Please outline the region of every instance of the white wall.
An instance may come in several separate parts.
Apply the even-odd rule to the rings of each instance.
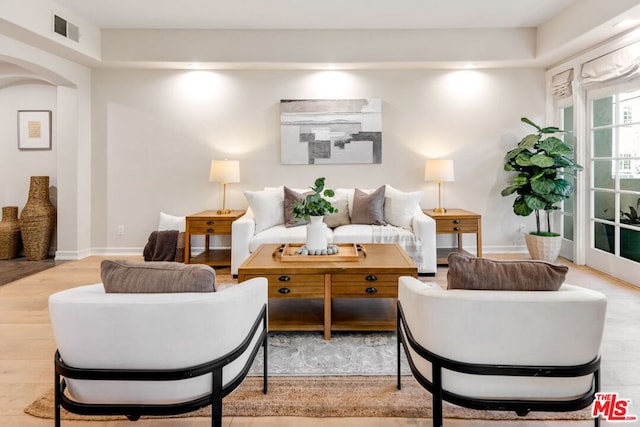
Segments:
[[[18,206],[20,213],[26,204],[31,175],[45,175],[50,177],[50,186],[57,186],[57,144],[55,128],[52,134],[52,151],[19,151],[17,143],[17,110],[52,110],[52,124],[57,116],[56,107],[56,87],[49,85],[19,85],[0,89],[0,206]]]
[[[404,190],[425,190],[422,207],[435,207],[436,191],[433,183],[423,182],[424,159],[428,157],[447,157],[455,160],[456,182],[446,184],[446,206],[472,210],[483,214],[485,250],[511,250],[520,242],[517,230],[521,223],[531,224],[532,219],[516,217],[511,211],[511,199],[502,198],[499,193],[506,184],[506,176],[502,169],[502,157],[529,130],[519,122],[522,115],[541,122],[544,115],[544,69],[514,69],[488,70],[256,71],[188,71],[95,69],[93,74],[92,219],[92,247],[108,250],[141,249],[155,226],[160,210],[180,216],[220,206],[220,184],[208,182],[209,163],[212,158],[232,158],[241,160],[241,184],[229,184],[227,206],[233,208],[245,208],[246,204],[242,191],[283,184],[298,187],[310,185],[315,177],[326,176],[329,187],[374,187],[387,183]],[[280,164],[279,99],[380,97],[383,103],[383,159],[380,165],[289,166]],[[125,236],[116,235],[117,225],[125,225]]]

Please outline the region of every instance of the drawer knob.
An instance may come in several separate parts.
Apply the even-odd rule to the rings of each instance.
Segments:
[[[365,289],[365,292],[369,294],[373,294],[377,293],[377,289],[374,287],[370,287]]]
[[[209,225],[214,225],[214,221],[207,221],[206,224]]]
[[[209,234],[210,233],[214,232],[214,228],[209,228],[206,230]]]
[[[370,275],[366,276],[365,280],[367,281],[374,282],[372,281],[376,281],[378,280],[377,276],[373,275]]]
[[[460,222],[460,220],[456,219],[454,220],[453,221],[454,224],[459,224]]]
[[[279,281],[283,282],[287,282],[291,280],[290,276],[284,275],[278,278]]]
[[[284,287],[278,290],[279,293],[284,294],[288,294],[292,291],[288,288]]]
[[[461,228],[456,226],[456,227],[453,228],[454,231],[460,231],[461,229]]]

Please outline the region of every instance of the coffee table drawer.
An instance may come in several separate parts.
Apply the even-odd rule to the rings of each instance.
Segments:
[[[332,276],[332,297],[370,297],[393,298],[397,297],[398,282],[399,274],[336,274]]]
[[[268,294],[269,298],[324,298],[324,275],[320,274],[310,275],[290,275],[286,274],[270,275],[246,275],[245,280],[255,277],[265,277],[268,281]]]

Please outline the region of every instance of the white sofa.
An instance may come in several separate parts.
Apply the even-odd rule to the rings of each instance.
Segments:
[[[386,225],[353,224],[349,223],[328,229],[328,243],[399,243],[416,263],[419,275],[435,275],[437,266],[435,221],[424,213],[419,205],[423,192],[402,192],[388,185],[385,188],[384,214]],[[232,223],[232,238],[231,271],[234,276],[238,274],[238,268],[261,244],[286,243],[305,243],[306,227],[303,225],[286,227],[284,217],[284,194],[283,187],[267,187],[259,192],[244,192],[250,204],[246,214]],[[335,197],[331,199],[333,205],[339,209],[338,215],[348,213],[347,221],[352,217],[354,189],[339,189],[335,189]],[[299,193],[309,189],[294,189]]]
[[[602,293],[563,283],[557,291],[521,291],[452,289],[444,290],[437,284],[422,282],[410,277],[400,277],[398,290],[399,342],[403,344],[414,375],[418,381],[433,393],[434,426],[441,426],[443,400],[474,409],[507,410],[523,415],[530,411],[571,411],[590,406],[598,389],[599,356],[606,311],[606,298]],[[552,375],[563,370],[565,375]]]

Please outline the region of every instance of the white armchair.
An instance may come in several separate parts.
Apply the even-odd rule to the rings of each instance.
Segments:
[[[572,411],[590,406],[599,387],[600,348],[606,309],[606,297],[598,292],[566,284],[556,291],[443,290],[435,283],[424,283],[410,277],[400,277],[398,294],[398,359],[401,345],[408,357],[412,372],[419,383],[433,394],[433,426],[442,426],[442,400],[473,409],[507,410],[523,416],[530,411]],[[398,389],[402,386],[398,374]]]
[[[222,426],[222,398],[239,386],[246,376],[260,346],[267,346],[267,281],[263,278],[256,278],[215,292],[159,293],[106,293],[102,284],[83,286],[56,293],[49,297],[50,316],[58,350],[55,359],[55,426],[60,426],[60,406],[74,413],[93,415],[125,415],[133,421],[144,415],[168,415],[188,412],[212,404],[212,426]],[[263,392],[267,391],[266,350]]]

